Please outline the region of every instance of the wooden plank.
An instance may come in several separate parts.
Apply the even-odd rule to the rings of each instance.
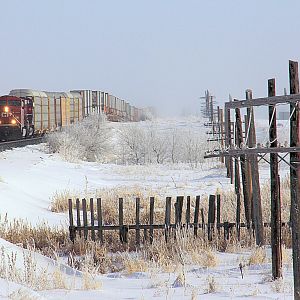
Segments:
[[[209,202],[208,219],[208,240],[211,241],[212,241],[212,239],[215,223],[216,203],[215,205],[215,195],[210,195],[209,198]]]
[[[127,243],[127,236],[126,227],[124,227],[124,223],[123,208],[123,198],[119,198],[119,235],[121,243]]]
[[[217,196],[217,227],[218,235],[220,235],[220,231],[221,217],[221,197],[219,193]]]
[[[252,200],[253,220],[255,231],[256,245],[260,246],[264,245],[264,230],[262,216],[262,208],[260,188],[259,175],[259,169],[258,165],[257,154],[251,154],[247,156],[250,161],[251,166],[252,188],[252,196],[253,196]],[[250,123],[249,138],[248,137],[249,142],[248,144],[251,148],[256,146],[256,134],[255,129],[254,114],[253,107],[247,109],[249,113],[247,117],[251,119]],[[247,89],[246,94],[247,100],[252,101],[252,91]]]
[[[199,216],[200,200],[200,196],[196,196],[195,210],[194,213],[194,236],[197,236],[198,226],[199,220]]]
[[[136,246],[139,247],[140,245],[140,198],[136,198]]]
[[[171,220],[171,197],[166,197],[166,201],[165,214],[165,239],[166,243],[168,242],[169,232]]]
[[[155,202],[154,197],[150,197],[150,216],[149,220],[150,226],[150,243],[152,244],[153,242],[154,228],[153,229],[154,219],[154,206]]]
[[[189,228],[190,220],[190,213],[191,209],[190,196],[187,196],[187,200],[186,213],[186,220],[187,228]]]
[[[235,158],[235,185],[236,203],[236,226],[237,238],[240,242],[240,224],[241,206],[241,194],[240,177],[239,159]]]
[[[98,229],[98,237],[101,243],[105,242],[104,241],[103,236],[103,232],[102,228],[103,224],[102,217],[102,203],[101,198],[97,198],[97,213]]]
[[[245,165],[245,169],[247,181],[247,185],[249,201],[249,204],[251,216],[250,223],[254,224],[253,223],[253,192],[252,185],[253,187],[252,178],[252,173],[251,162],[250,164],[251,156],[246,154],[245,159],[246,161]],[[254,144],[250,142],[252,135],[253,135],[250,129],[252,127],[249,123],[252,117],[249,117],[253,114],[251,114],[251,110],[247,108],[247,115],[244,116],[246,137],[245,136],[245,140],[247,137],[247,145],[249,148],[249,144]]]
[[[228,114],[227,118],[228,122],[228,133],[227,131],[228,139],[228,145],[229,149],[231,149],[233,144],[232,141],[232,136],[231,119],[231,115],[230,110],[227,110],[227,114]],[[230,178],[231,182],[232,185],[233,181],[233,164],[232,157],[229,156],[228,161],[228,169],[229,174],[228,178]]]
[[[272,275],[274,280],[282,277],[282,259],[281,236],[281,203],[279,187],[280,187],[279,171],[278,166],[278,156],[275,152],[270,155],[270,167],[271,189],[271,238],[272,260]],[[278,147],[277,136],[277,130],[276,109],[275,105],[269,105],[269,126],[270,128],[269,133],[270,147]],[[275,79],[268,79],[268,96],[275,96]]]
[[[201,215],[202,225],[201,225],[203,233],[204,233],[205,229],[205,222],[204,211],[202,207],[201,209]]]
[[[250,229],[251,221],[251,206],[249,194],[249,179],[247,175],[246,158],[245,154],[244,153],[240,156],[240,160],[242,179],[243,190],[244,202],[244,209],[247,226],[248,229]],[[241,148],[243,143],[242,130],[242,123],[240,109],[236,107],[235,111],[236,119],[236,139],[237,147]]]
[[[94,207],[93,198],[90,198],[90,208],[91,224],[92,228],[95,224],[94,221],[95,220],[94,216],[95,218],[94,213]],[[93,228],[91,231],[91,237],[94,242],[95,240],[95,231]]]
[[[120,227],[118,226],[120,225],[103,225],[102,228],[103,231],[118,231]],[[154,224],[152,225],[155,230],[164,230],[165,228],[165,224]],[[78,231],[90,230],[93,228],[89,225],[85,227],[83,226],[79,227],[75,226],[75,229]],[[236,226],[236,222],[224,222],[219,225],[222,227],[224,227],[226,223],[230,225],[228,226],[231,228]],[[125,225],[125,228],[129,230],[136,230],[136,224],[132,224],[128,225]],[[140,224],[139,228],[142,230],[143,229],[150,229],[150,225],[148,224]],[[290,222],[282,222],[282,227],[286,227],[290,226]],[[266,227],[270,227],[270,223],[264,221],[263,226]],[[248,225],[242,222],[240,225],[241,228],[246,228],[247,226]],[[175,229],[176,227],[175,223],[169,225],[169,228]],[[100,230],[98,226],[96,226],[92,227],[96,230]],[[203,225],[208,226],[208,223]]]
[[[175,204],[175,224],[179,226],[181,225],[182,219],[182,215],[183,203],[184,197],[182,196],[177,196]]]
[[[224,146],[224,124],[223,109],[220,109],[220,124],[221,140],[220,138],[221,143],[221,147],[223,150]],[[225,157],[221,156],[221,162],[224,163],[224,158]]]
[[[73,243],[74,242],[76,235],[76,230],[74,228],[73,211],[73,206],[72,199],[68,199],[68,203],[69,217],[69,233],[70,239]]]
[[[256,106],[273,105],[283,103],[291,103],[292,105],[300,101],[300,94],[297,93],[296,95],[287,95],[270,97],[266,97],[258,98],[250,100],[242,100],[234,99],[234,101],[228,102],[225,103],[225,109],[248,108],[246,107]]]
[[[76,209],[77,223],[77,227],[80,227],[81,225],[80,209],[80,201],[78,197],[76,200]],[[81,237],[81,232],[79,232],[79,236]]]
[[[218,151],[211,154],[208,154],[204,155],[204,158],[211,158],[223,156],[225,157],[230,156],[239,156],[252,154],[256,154],[277,153],[295,153],[300,152],[300,147],[284,147],[272,148],[262,147],[260,148],[256,148],[236,149],[232,149],[225,151]]]
[[[83,217],[83,227],[85,228],[84,231],[84,238],[86,241],[88,236],[88,232],[87,225],[88,227],[87,214],[87,210],[86,199],[82,199],[82,203]]]
[[[300,153],[290,153],[290,163],[292,167],[290,169],[290,177],[291,199],[291,212],[292,234],[293,258],[294,289],[294,299],[300,300],[300,255],[299,257],[300,249],[300,240],[299,236],[300,230],[300,220],[299,216],[300,204]],[[299,124],[300,120],[299,109],[299,103],[295,104],[290,104],[290,113],[292,114],[290,120],[290,146],[295,147],[300,146],[300,131]],[[299,94],[299,89],[298,62],[293,61],[289,61],[289,72],[290,90],[290,94]]]

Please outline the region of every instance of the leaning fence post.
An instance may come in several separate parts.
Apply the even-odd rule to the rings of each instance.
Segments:
[[[196,238],[198,229],[199,218],[199,214],[200,200],[200,196],[196,196],[195,210],[194,215],[194,235]]]
[[[76,233],[76,230],[74,226],[73,215],[73,208],[72,199],[68,199],[69,215],[69,229],[70,239],[73,243],[74,242]]]

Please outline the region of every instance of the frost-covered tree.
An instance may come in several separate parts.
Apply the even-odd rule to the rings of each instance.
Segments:
[[[81,122],[72,125],[64,129],[60,132],[51,133],[47,138],[49,148],[51,152],[58,152],[68,161],[82,160],[93,161],[106,161],[108,155],[110,151],[110,133],[111,131],[104,115],[100,114],[101,115],[93,115],[86,118]]]

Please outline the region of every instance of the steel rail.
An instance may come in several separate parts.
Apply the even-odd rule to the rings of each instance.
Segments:
[[[35,137],[37,138],[21,139],[13,141],[0,142],[0,152],[11,149],[25,146],[30,145],[40,144],[40,143],[44,142],[44,137]]]

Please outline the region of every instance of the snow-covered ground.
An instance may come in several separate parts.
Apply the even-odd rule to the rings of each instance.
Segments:
[[[207,195],[215,192],[217,188],[227,189],[232,188],[226,176],[226,171],[216,162],[205,162],[195,169],[183,164],[168,165],[126,166],[85,162],[70,163],[65,161],[57,154],[50,154],[45,152],[44,145],[36,145],[7,151],[0,153],[0,184],[1,206],[0,213],[2,218],[6,213],[9,219],[18,218],[26,219],[33,225],[46,221],[49,225],[58,225],[67,226],[67,213],[53,213],[49,209],[52,196],[57,192],[67,190],[79,195],[87,189],[91,192],[104,187],[127,186],[137,186],[148,187],[158,192],[164,197],[170,195]],[[268,262],[262,265],[248,266],[244,271],[244,279],[241,278],[239,262],[248,260],[250,253],[245,251],[232,253],[216,253],[219,261],[217,267],[207,268],[196,266],[188,266],[185,271],[187,284],[183,287],[176,284],[177,273],[150,272],[127,274],[122,272],[111,274],[99,275],[96,279],[101,283],[101,287],[95,290],[83,291],[80,287],[83,274],[63,265],[59,266],[70,285],[69,289],[63,289],[34,291],[19,284],[0,279],[0,299],[6,299],[10,295],[10,299],[292,299],[292,268],[290,262],[284,266],[284,282],[276,284],[270,281],[271,273],[270,252]],[[23,260],[24,250],[1,239],[0,246],[4,249],[5,255],[16,252],[19,260],[18,267],[24,268]],[[37,266],[53,273],[57,267],[57,263],[46,257],[36,253]],[[267,164],[261,164],[261,181],[269,179],[269,168]],[[214,282],[215,291],[207,293],[209,282]],[[285,174],[289,169],[282,164],[281,174]],[[278,292],[280,285],[284,286],[282,292]]]

